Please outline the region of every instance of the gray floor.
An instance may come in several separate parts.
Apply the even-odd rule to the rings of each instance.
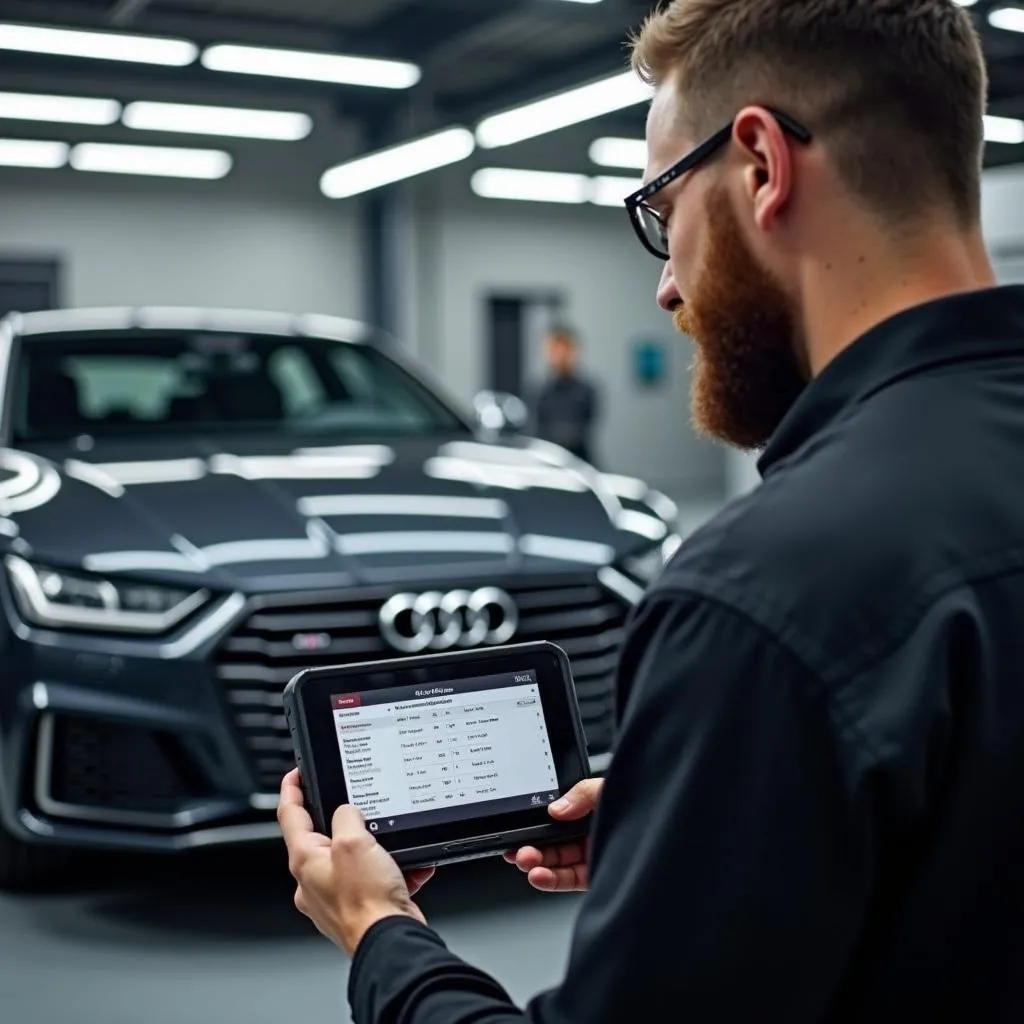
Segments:
[[[0,1020],[7,1024],[275,1024],[292,1021],[350,1022],[345,995],[347,962],[291,908],[291,888],[278,850],[250,848],[171,861],[113,857],[85,867],[58,892],[29,896],[0,895]],[[560,978],[578,898],[531,893],[519,873],[498,861],[448,868],[423,894],[422,904],[430,920],[454,950],[498,976],[516,1000],[523,1001]]]

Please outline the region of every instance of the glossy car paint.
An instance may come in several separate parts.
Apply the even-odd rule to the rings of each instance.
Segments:
[[[42,343],[48,335],[95,324],[99,333],[148,321],[144,309],[14,316],[0,325],[0,367],[4,398],[0,455],[0,556],[11,554],[57,568],[209,590],[210,602],[178,628],[158,638],[47,629],[27,623],[18,612],[7,573],[0,576],[0,815],[7,830],[22,839],[64,845],[168,850],[273,837],[274,792],[255,783],[252,763],[211,666],[221,646],[258,608],[307,594],[307,603],[359,594],[381,603],[396,593],[529,584],[588,576],[626,607],[642,589],[620,570],[623,560],[672,538],[664,501],[637,481],[604,476],[555,447],[520,436],[501,439],[476,433],[471,418],[445,397],[466,427],[453,436],[347,443],[322,437],[296,442],[272,433],[139,439],[96,437],[10,448],[11,396],[22,336]],[[203,793],[169,810],[131,810],[62,805],[50,795],[51,749],[56,714],[90,715],[112,726],[137,725],[175,735],[181,754],[204,780]],[[331,321],[330,338],[380,346],[437,394],[442,390],[397,347],[348,321]],[[249,315],[180,309],[177,321],[219,330],[254,329]],[[323,336],[324,319],[278,318],[293,333]],[[315,650],[313,627],[294,631],[296,647]],[[597,769],[606,761],[606,750],[592,751]],[[322,664],[339,657],[325,648]]]

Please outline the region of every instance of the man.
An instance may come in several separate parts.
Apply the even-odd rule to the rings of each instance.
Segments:
[[[596,388],[579,373],[579,351],[577,337],[571,330],[560,325],[551,331],[545,342],[545,352],[550,375],[537,394],[534,404],[534,416],[537,433],[540,438],[562,446],[584,461],[593,463],[593,445],[592,436],[598,410],[598,397]]]
[[[969,16],[951,0],[673,0],[649,21],[635,44],[635,64],[657,87],[648,125],[650,187],[628,203],[646,246],[666,259],[658,300],[696,344],[695,415],[705,431],[761,454],[763,484],[686,543],[638,608],[621,661],[620,737],[592,831],[592,851],[518,851],[518,862],[542,888],[588,884],[563,984],[520,1012],[497,984],[461,961],[420,921],[401,876],[349,807],[337,812],[334,843],[310,835],[292,779],[285,784],[283,816],[302,908],[355,958],[350,985],[357,1022],[595,1024],[646,1022],[1020,1022],[1024,1015],[1024,288],[996,289],[978,225],[985,69]],[[585,813],[598,785],[590,784],[567,813]]]

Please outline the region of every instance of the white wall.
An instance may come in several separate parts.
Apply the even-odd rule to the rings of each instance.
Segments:
[[[599,383],[604,399],[604,414],[598,438],[598,454],[604,467],[644,478],[675,496],[703,498],[720,494],[724,485],[724,451],[696,436],[689,421],[689,343],[674,332],[670,320],[654,303],[660,265],[643,252],[630,233],[624,212],[612,209],[582,208],[476,199],[454,178],[439,194],[421,196],[420,266],[421,334],[418,350],[455,393],[466,399],[486,383],[486,297],[493,292],[520,293],[560,291],[566,298],[565,316],[582,334],[584,367]],[[669,383],[651,391],[633,383],[631,357],[632,343],[645,339],[664,340],[669,354]]]
[[[64,263],[64,304],[76,306],[103,304],[170,304],[235,306],[358,315],[363,311],[363,270],[353,207],[235,192],[227,183],[189,183],[178,185],[116,181],[93,182],[65,181],[63,175],[47,181],[42,177],[12,185],[7,177],[0,186],[0,256],[60,256]]]
[[[986,172],[983,183],[983,224],[986,237],[1000,281],[1004,283],[1015,283],[1024,282],[1024,167],[1005,167]]]

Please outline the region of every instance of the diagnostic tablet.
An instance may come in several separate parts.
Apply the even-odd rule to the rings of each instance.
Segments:
[[[547,812],[548,804],[585,777],[589,763],[569,661],[561,648],[545,642],[502,647],[311,670],[298,674],[285,690],[284,705],[309,810],[319,831],[330,835],[330,821],[338,805],[353,803],[362,811],[369,830],[403,867],[425,866],[496,854],[525,844],[543,845],[585,836],[589,823],[555,823]]]

